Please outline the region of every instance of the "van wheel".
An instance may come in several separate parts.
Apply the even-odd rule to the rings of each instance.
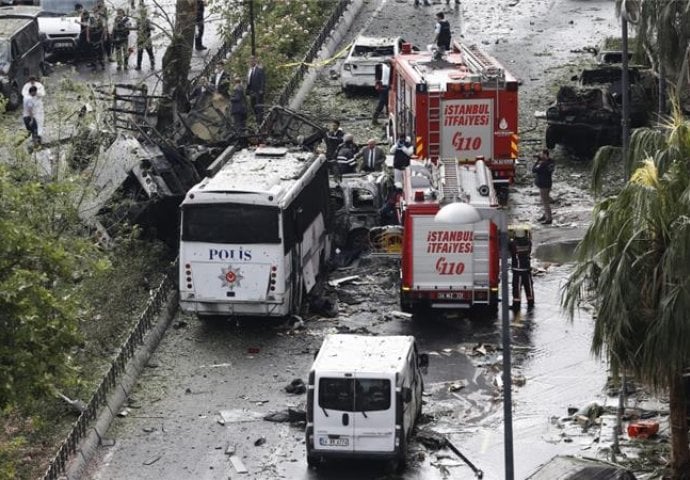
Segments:
[[[307,455],[307,463],[310,468],[317,468],[320,462],[319,463],[319,458],[313,455]]]
[[[21,105],[22,101],[22,97],[18,86],[14,84],[9,92],[7,106],[7,110],[15,110]]]
[[[397,473],[402,473],[406,469],[407,465],[407,444],[406,435],[403,433],[401,440],[401,443],[399,453],[397,457],[393,462],[393,470]]]

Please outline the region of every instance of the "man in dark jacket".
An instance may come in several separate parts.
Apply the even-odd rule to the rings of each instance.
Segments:
[[[236,77],[234,80],[234,86],[231,93],[230,100],[230,111],[236,131],[240,135],[245,135],[247,114],[247,108],[245,94],[240,78]]]
[[[339,147],[336,154],[337,162],[340,175],[350,173],[354,173],[356,161],[355,160],[355,156],[357,152],[357,147],[354,141],[353,135],[348,133],[344,135],[344,141]]]
[[[534,307],[534,294],[531,270],[531,255],[532,245],[527,227],[519,226],[515,231],[514,235],[509,244],[509,248],[511,255],[512,287],[513,300],[512,309],[517,312],[520,308],[521,300],[521,291],[524,287],[526,297],[528,304],[528,308]]]
[[[334,120],[331,124],[331,128],[327,131],[325,136],[324,141],[326,148],[325,156],[327,160],[332,160],[336,158],[337,149],[341,144],[343,142],[344,132],[340,126],[340,122],[338,120]]]
[[[550,157],[548,149],[544,149],[541,154],[537,157],[537,161],[532,170],[535,176],[535,185],[539,188],[541,201],[543,206],[544,212],[543,216],[538,219],[539,222],[547,225],[552,223],[552,217],[550,193],[552,185],[552,176],[555,169],[555,163]]]
[[[122,8],[118,8],[114,19],[111,37],[112,45],[114,50],[117,63],[117,70],[128,70],[129,44],[129,36],[131,28],[128,18]]]
[[[451,34],[450,23],[446,20],[443,12],[438,12],[436,15],[437,22],[435,28],[435,35],[434,42],[440,50],[445,51],[449,51],[451,42]]]
[[[257,58],[253,56],[250,59],[250,66],[248,72],[246,92],[250,99],[251,108],[254,114],[257,125],[261,125],[263,118],[263,107],[266,78],[263,67],[259,64]]]

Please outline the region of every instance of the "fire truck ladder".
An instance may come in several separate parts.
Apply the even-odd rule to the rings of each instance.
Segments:
[[[462,47],[462,51],[465,62],[470,68],[473,71],[481,74],[483,79],[492,80],[504,80],[504,70],[496,64],[495,60],[480,50],[478,46],[474,45],[467,46],[463,44]]]
[[[432,160],[438,160],[440,153],[441,129],[441,103],[442,93],[439,91],[428,92],[428,113],[427,117],[428,121],[427,129],[428,135],[428,140],[427,157]]]
[[[440,159],[439,161],[442,166],[443,177],[441,182],[442,198],[448,199],[450,201],[457,201],[462,199],[464,192],[463,188],[458,184],[458,174],[456,160],[454,159]]]

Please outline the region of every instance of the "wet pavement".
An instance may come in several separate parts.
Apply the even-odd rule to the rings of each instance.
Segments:
[[[401,475],[392,474],[384,466],[363,462],[336,463],[318,470],[308,470],[302,428],[260,420],[261,415],[291,407],[304,408],[305,396],[285,393],[284,388],[293,378],[305,379],[323,334],[338,332],[415,335],[421,350],[432,354],[425,384],[424,426],[444,433],[490,479],[503,478],[502,396],[496,380],[501,374],[500,327],[498,318],[467,318],[460,313],[433,313],[412,320],[399,317],[397,260],[370,256],[348,270],[333,272],[332,278],[359,274],[358,281],[338,287],[339,314],[334,320],[308,315],[303,328],[293,329],[285,323],[246,319],[240,322],[210,322],[179,314],[142,376],[124,416],[115,420],[86,477],[97,479],[279,479],[475,479],[473,472],[448,450],[432,452],[412,440],[409,451],[409,468]],[[595,457],[606,453],[606,433],[558,420],[567,415],[568,407],[580,407],[594,400],[605,406],[616,401],[605,396],[606,367],[590,357],[591,314],[584,309],[572,324],[565,319],[559,305],[562,285],[567,277],[572,247],[588,222],[593,202],[587,191],[589,164],[571,158],[566,150],[553,151],[556,161],[554,226],[535,226],[536,309],[510,315],[513,346],[513,401],[515,478],[522,479],[556,454],[580,454]],[[398,34],[420,46],[431,42],[434,12],[445,8],[457,34],[460,29],[470,43],[481,43],[524,81],[521,90],[522,157],[529,158],[541,148],[544,126],[533,121],[533,111],[545,109],[554,94],[553,81],[570,76],[589,56],[575,52],[617,32],[612,1],[528,0],[492,3],[464,1],[461,9],[442,5],[414,8],[411,1],[390,1],[366,3],[346,42],[362,31],[382,35]],[[370,124],[376,98],[365,94],[345,99],[327,67],[321,75],[304,109],[324,122],[336,116],[358,141],[383,132]],[[539,216],[538,197],[525,163],[511,197],[511,217],[514,222],[530,221]],[[225,452],[230,445],[249,473],[239,475]]]

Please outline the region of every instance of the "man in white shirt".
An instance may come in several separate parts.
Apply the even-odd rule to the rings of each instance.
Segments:
[[[31,86],[36,86],[37,90],[36,96],[42,98],[46,95],[45,88],[38,80],[35,76],[30,76],[28,80],[22,88],[21,94],[25,98],[29,96],[29,90]]]
[[[40,143],[43,127],[44,116],[42,99],[37,94],[37,86],[29,86],[28,93],[23,99],[23,119],[25,127],[30,133],[35,143]]]

